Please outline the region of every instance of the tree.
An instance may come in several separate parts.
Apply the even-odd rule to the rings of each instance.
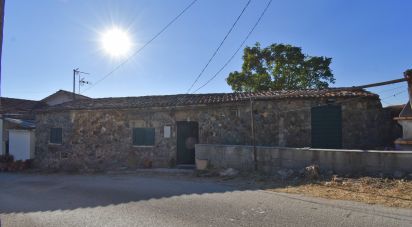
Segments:
[[[329,87],[329,83],[334,83],[335,79],[329,66],[332,59],[326,57],[308,56],[303,54],[301,48],[290,45],[280,44],[274,44],[262,49],[258,42],[252,47],[246,47],[244,50],[242,72],[235,71],[230,73],[226,81],[231,86],[233,91],[245,91],[249,92],[277,90],[308,89],[309,88],[320,89]]]

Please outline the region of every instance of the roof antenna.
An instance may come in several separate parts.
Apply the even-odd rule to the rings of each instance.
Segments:
[[[83,86],[87,84],[87,85],[91,85],[92,83],[90,81],[86,81],[85,78],[86,77],[80,77],[79,75],[79,79],[78,84],[79,82],[78,89],[78,94],[81,94],[81,86]]]
[[[81,80],[80,75],[81,74],[90,74],[88,73],[79,71],[79,68],[75,68],[77,69],[73,69],[73,98],[71,99],[75,100],[75,79],[76,75],[79,75],[79,92],[80,94],[80,86],[81,82],[80,81],[84,79],[83,77]],[[88,83],[90,82],[84,81]]]

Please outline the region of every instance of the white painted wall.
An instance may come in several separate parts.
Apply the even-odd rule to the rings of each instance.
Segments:
[[[34,131],[32,130],[9,130],[9,153],[14,156],[14,160],[25,160],[34,158]]]
[[[412,140],[412,121],[408,120],[398,120],[398,123],[401,124],[403,131],[403,139],[408,140]]]

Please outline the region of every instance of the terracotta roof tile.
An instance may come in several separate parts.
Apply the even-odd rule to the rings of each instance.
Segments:
[[[186,94],[168,95],[150,96],[128,97],[101,98],[77,100],[65,103],[51,107],[43,108],[43,111],[51,110],[74,109],[96,109],[119,108],[137,108],[160,107],[186,106],[195,105],[201,105],[227,103],[240,102],[249,100],[250,98],[257,99],[292,99],[296,98],[347,97],[369,97],[378,98],[378,95],[361,89],[345,88],[333,88],[331,89],[317,90],[313,89],[301,90],[289,90],[273,91],[249,93],[221,93],[199,94]]]
[[[20,99],[3,97],[1,98],[0,99],[0,113],[15,112],[24,112],[31,111],[36,108],[43,104],[42,102],[32,100]]]
[[[41,100],[42,101],[46,102],[49,98],[50,99],[55,96],[61,94],[68,95],[66,96],[72,97],[73,93],[65,90],[58,90],[58,91],[46,97]],[[90,99],[92,98],[83,95],[77,94],[75,94],[75,98],[78,99]]]

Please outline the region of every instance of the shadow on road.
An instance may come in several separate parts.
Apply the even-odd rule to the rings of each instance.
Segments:
[[[281,188],[285,188],[289,186],[296,186],[307,185],[313,182],[308,181],[272,181],[272,183],[268,183],[268,179],[261,179],[263,176],[254,176],[246,178],[239,177],[235,178],[228,178],[184,176],[171,176],[159,174],[126,174],[76,175],[54,174],[45,175],[41,174],[16,174],[0,173],[0,214],[39,212],[62,210],[73,210],[81,208],[87,208],[102,207],[133,202],[145,201],[155,199],[171,199],[176,198],[183,199],[187,196],[192,195],[200,195],[210,193],[225,193],[239,191],[250,191]]]
[[[82,208],[114,205],[119,204],[154,199],[169,198],[194,194],[215,193],[221,193],[239,190],[236,186],[222,185],[211,180],[207,180],[191,177],[155,176],[117,175],[74,175],[52,174],[48,175],[34,174],[14,174],[0,173],[0,214],[63,210],[70,210]]]

